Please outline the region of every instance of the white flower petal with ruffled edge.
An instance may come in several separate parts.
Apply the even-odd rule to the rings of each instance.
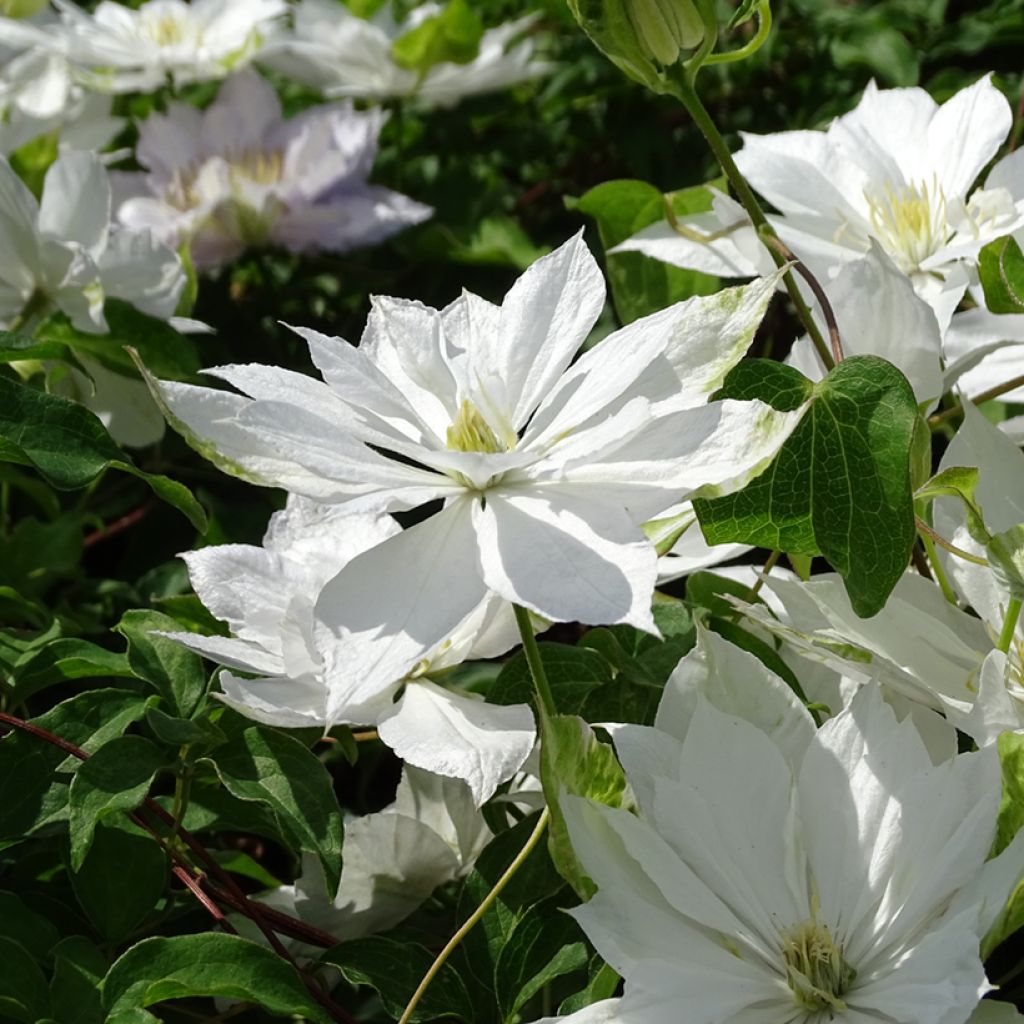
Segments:
[[[379,720],[378,730],[381,740],[409,763],[434,773],[463,780],[470,786],[477,807],[487,801],[499,785],[517,772],[532,750],[537,735],[532,713],[527,705],[498,706],[470,696],[454,693],[425,680],[409,682],[402,697],[393,710]]]

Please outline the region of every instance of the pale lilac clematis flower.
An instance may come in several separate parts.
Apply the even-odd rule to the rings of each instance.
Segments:
[[[350,684],[327,708],[327,720],[378,691],[381,679],[402,678],[492,591],[548,620],[628,623],[656,633],[650,607],[658,560],[640,525],[686,496],[739,489],[768,464],[801,415],[777,412],[759,402],[707,401],[748,347],[776,285],[774,278],[677,304],[610,335],[570,365],[604,305],[604,282],[590,252],[579,236],[529,267],[498,307],[468,292],[442,311],[398,299],[376,298],[360,348],[299,328],[325,381],[267,366],[231,366],[211,371],[242,391],[243,395],[167,382],[153,383],[170,421],[201,452],[230,473],[356,511],[412,509],[439,500],[441,509],[350,561],[322,590],[316,606],[317,625],[339,641],[324,643],[329,672]]]
[[[519,642],[512,610],[496,596],[486,596],[441,642],[423,650],[415,667],[404,675],[377,678],[377,690],[364,692],[361,700],[342,703],[352,683],[332,669],[345,655],[333,648],[346,642],[317,627],[315,607],[324,586],[356,556],[400,532],[390,515],[347,514],[340,506],[324,506],[292,495],[287,508],[272,517],[262,547],[234,544],[207,547],[184,554],[194,589],[211,612],[231,626],[231,638],[174,632],[167,636],[228,667],[220,673],[221,699],[240,713],[261,722],[284,727],[324,727],[336,723],[377,726],[381,739],[409,763],[439,774],[465,780],[478,806],[519,769],[536,740],[532,714],[526,705],[496,706],[434,682],[435,675],[469,657],[484,658],[500,655]],[[236,675],[237,668],[258,678]]]
[[[274,89],[256,73],[247,70],[226,82],[213,105],[203,113],[186,104],[172,103],[167,114],[153,114],[141,125],[137,157],[149,172],[119,175],[116,180],[122,201],[118,211],[120,222],[133,228],[147,227],[171,246],[189,242],[196,266],[207,269],[230,261],[249,248],[276,244],[294,252],[321,250],[342,252],[371,245],[431,216],[431,209],[401,194],[366,183],[376,154],[377,137],[386,115],[380,111],[356,112],[348,103],[316,107],[285,121]]]

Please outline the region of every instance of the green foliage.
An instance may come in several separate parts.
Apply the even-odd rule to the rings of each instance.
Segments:
[[[575,209],[597,220],[602,244],[606,251],[624,241],[643,228],[665,219],[665,203],[669,202],[677,215],[702,212],[711,208],[711,195],[705,185],[684,189],[665,196],[653,186],[642,181],[624,180],[606,182],[590,190],[572,205]],[[681,270],[633,251],[606,255],[608,277],[618,316],[625,324],[691,296],[714,293],[719,283],[716,278],[695,271]]]
[[[230,794],[238,799],[262,804],[270,810],[280,830],[297,848],[314,854],[320,862],[330,891],[336,890],[341,874],[342,825],[341,814],[329,775],[321,762],[297,739],[271,728],[254,725],[243,729],[212,753],[212,762],[220,779]]]
[[[385,936],[370,936],[338,945],[321,956],[320,963],[338,967],[346,980],[353,986],[369,986],[377,992],[390,1016],[398,1019],[435,958],[435,954],[414,941],[401,941]],[[447,962],[437,974],[409,1020],[415,1022],[454,1018],[472,1024],[476,1019],[474,1008],[463,980],[451,964]]]
[[[72,780],[69,795],[71,858],[72,870],[79,871],[92,844],[96,826],[109,816],[118,812],[134,810],[146,797],[155,775],[165,764],[165,758],[159,748],[140,736],[124,736],[111,740],[79,767]]]
[[[102,983],[104,1006],[110,1016],[144,1008],[167,1000],[191,996],[214,996],[253,1003],[278,1016],[296,1015],[319,1024],[330,1024],[330,1019],[310,995],[294,969],[266,947],[232,935],[209,933],[145,939],[124,954],[110,969]]]
[[[916,534],[910,482],[910,455],[917,416],[916,402],[909,384],[896,368],[878,357],[860,356],[845,360],[815,386],[807,382],[808,410],[771,465],[748,486],[734,495],[694,501],[704,535],[710,543],[743,542],[803,555],[823,555],[842,576],[854,610],[864,618],[878,613],[907,565]],[[719,397],[757,397],[785,408],[801,390],[796,371],[772,372],[759,396],[749,370],[739,376],[739,392],[734,396],[729,376]]]
[[[484,27],[479,15],[466,0],[448,0],[447,4],[436,14],[429,17],[397,39],[392,46],[392,57],[400,67],[423,74],[439,63],[446,62],[465,64],[475,59],[478,54]]]
[[[143,479],[159,498],[184,513],[198,530],[205,529],[206,518],[202,508],[187,488],[163,475],[146,473],[136,467],[129,458],[113,441],[97,417],[85,408],[70,401],[0,377],[0,460],[33,466],[55,487],[66,490],[84,487],[110,467]]]
[[[981,250],[978,269],[985,296],[986,305],[991,312],[998,314],[1024,314],[1024,254],[1012,236],[1006,236],[987,245]]]
[[[157,633],[180,631],[179,622],[160,612],[140,609],[127,612],[115,628],[127,641],[127,661],[133,673],[153,686],[163,699],[167,707],[183,717],[191,714],[206,689],[206,674],[199,656]]]

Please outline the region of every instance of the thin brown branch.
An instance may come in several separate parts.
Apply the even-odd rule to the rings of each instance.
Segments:
[[[834,311],[823,287],[807,267],[777,235],[767,232],[760,232],[759,236],[766,245],[776,250],[784,259],[792,264],[794,270],[806,280],[818,303],[825,321],[833,358],[836,365],[843,361],[844,355],[840,334]]]
[[[97,530],[86,535],[83,539],[83,547],[88,548],[119,534],[129,529],[143,519],[154,506],[155,502],[148,502]]]
[[[968,398],[969,402],[974,405],[978,405],[1024,386],[1024,375],[1020,375]],[[964,407],[961,403],[948,409],[930,416],[928,422],[930,427],[934,427],[948,420],[963,415]]]

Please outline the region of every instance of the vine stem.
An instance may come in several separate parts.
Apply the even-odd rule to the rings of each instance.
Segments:
[[[915,516],[915,524],[918,531],[924,537],[930,538],[934,543],[960,558],[977,565],[986,566],[990,564],[987,559],[975,555],[955,545],[943,537],[919,517]]]
[[[700,130],[746,211],[763,242],[765,236],[778,237],[759,204],[752,190],[739,170],[723,137],[697,94],[691,76],[685,75],[677,84],[678,90],[676,94],[688,111]],[[835,367],[832,355],[791,272],[787,272],[784,278],[786,290],[827,371]],[[777,266],[784,267],[786,260],[776,249],[766,245]]]
[[[1005,382],[987,389],[968,399],[972,404],[977,405],[995,398],[1024,386],[1024,375],[1020,375]],[[933,429],[948,420],[963,414],[964,410],[963,404],[958,404],[948,409],[930,416],[928,422]]]
[[[1017,598],[1011,598],[1008,605],[1006,615],[997,645],[998,650],[1005,653],[1009,651],[1021,612],[1023,602]]]
[[[398,1024],[407,1024],[428,987],[454,951],[469,932],[481,919],[525,861],[540,839],[549,821],[549,811],[546,807],[541,814],[533,831],[520,851],[471,915],[456,932],[438,955],[421,981],[399,1019]],[[519,606],[515,606],[518,618]]]
[[[554,717],[557,711],[538,646],[529,613],[524,607],[516,604],[513,607],[525,654],[535,688],[540,708],[546,717]]]
[[[939,558],[936,546],[932,540],[927,534],[919,533],[919,537],[926,553],[928,565],[946,600],[953,605],[958,605],[957,598]]]
[[[189,848],[224,886],[231,898],[225,900],[252,920],[264,935],[274,951],[295,968],[310,994],[340,1024],[355,1024],[355,1019],[333,1001],[314,979],[300,969],[294,959],[278,938],[268,921],[271,916],[245,895],[228,872],[223,869],[195,837],[179,824],[176,837]],[[202,889],[202,874],[193,869],[174,846],[138,813],[129,813],[131,820],[155,838],[175,863],[173,872],[216,920],[229,931],[233,931],[230,923]],[[90,756],[86,751],[49,731],[17,717],[0,712],[0,722],[44,741],[81,761],[87,761]],[[173,830],[176,824],[175,819],[150,797],[145,797],[144,807]],[[279,919],[286,916],[276,913],[272,917]]]

